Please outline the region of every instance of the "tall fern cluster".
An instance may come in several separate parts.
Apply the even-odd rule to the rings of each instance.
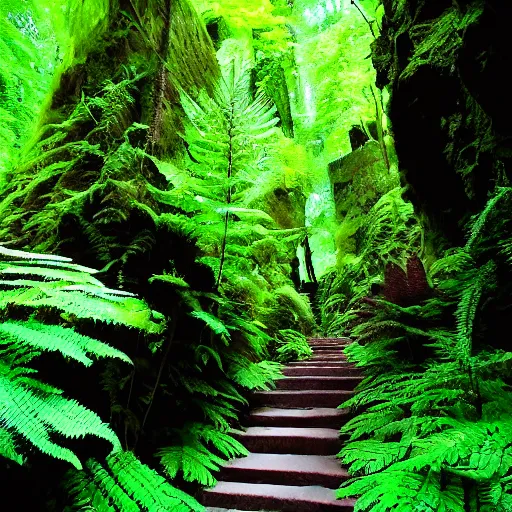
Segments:
[[[28,449],[19,449],[18,436],[27,434],[26,444],[38,447],[32,467],[24,466],[24,478],[44,489],[45,496],[58,496],[52,509],[147,510],[187,510],[198,505],[162,480],[164,475],[176,486],[192,494],[199,484],[212,485],[220,463],[246,450],[230,436],[250,389],[269,389],[280,374],[281,361],[308,353],[304,338],[315,326],[309,303],[291,287],[289,262],[304,230],[281,225],[265,207],[266,197],[282,186],[291,170],[270,167],[281,139],[273,104],[252,86],[252,63],[229,60],[228,43],[217,58],[203,23],[186,0],[174,1],[170,10],[157,1],[134,0],[117,4],[86,0],[77,6],[70,0],[62,11],[73,22],[89,12],[83,31],[100,31],[79,52],[78,38],[70,56],[63,51],[61,68],[32,141],[25,145],[21,160],[11,159],[13,171],[0,193],[0,236],[19,259],[23,250],[70,255],[77,264],[56,257],[31,256],[21,268],[6,267],[5,275],[14,275],[4,292],[5,321],[2,328],[9,385],[8,392],[27,401],[27,423],[2,425],[2,450],[21,463]],[[44,453],[67,460],[77,468],[65,477],[64,494],[56,493],[56,484],[70,464],[57,463],[55,472],[44,470]],[[67,447],[72,438],[94,433],[101,444],[91,442]],[[40,382],[27,375],[37,368],[28,365],[37,356]],[[63,354],[62,366],[47,361],[52,352]],[[55,40],[69,42],[64,22]],[[28,355],[18,355],[30,337],[32,346]],[[76,398],[76,403],[60,396],[61,387]],[[35,413],[36,402],[47,408],[41,418]],[[115,447],[110,456],[101,443],[101,438]],[[98,333],[109,339],[109,345],[96,340]],[[84,420],[75,425],[69,411]],[[102,356],[102,364],[90,365],[94,358]],[[67,438],[62,444],[55,441],[57,435]]]
[[[0,53],[2,57],[0,64],[0,111],[3,121],[0,131],[0,163],[2,167],[1,178],[3,183],[6,172],[13,169],[21,149],[33,134],[34,125],[43,113],[48,95],[48,90],[53,88],[69,63],[76,59],[81,59],[105,24],[109,11],[109,2],[105,0],[59,0],[55,1],[41,0],[35,1],[1,0],[0,5]]]
[[[413,205],[402,198],[403,189],[395,188],[381,197],[365,217],[363,223],[356,233],[356,251],[354,255],[347,254],[338,266],[322,278],[316,299],[320,306],[321,324],[323,332],[332,336],[343,335],[347,325],[353,322],[357,317],[355,310],[362,299],[371,293],[372,286],[380,285],[383,280],[383,268],[389,262],[396,262],[402,264],[403,254],[407,251],[422,250],[423,232],[421,225],[414,212]]]
[[[171,486],[136,458],[132,452],[123,451],[120,440],[114,430],[95,413],[75,400],[63,396],[63,391],[44,379],[37,378],[37,363],[45,353],[90,367],[95,359],[110,358],[131,366],[132,362],[123,352],[102,341],[79,332],[87,329],[87,323],[96,322],[95,332],[100,333],[99,325],[135,330],[150,335],[160,334],[165,328],[162,316],[150,310],[146,304],[127,292],[109,289],[94,277],[95,270],[74,264],[69,258],[30,253],[8,249],[1,246],[0,279],[0,392],[2,397],[0,411],[0,428],[1,432],[0,455],[22,465],[30,462],[34,449],[52,458],[67,462],[76,468],[71,482],[76,481],[73,491],[81,500],[99,506],[102,495],[104,502],[123,503],[122,510],[154,510],[157,503],[173,505],[175,510],[192,511],[199,510],[200,506],[194,499]],[[95,473],[100,490],[87,496],[77,490],[80,482],[84,482],[84,465],[90,470],[101,465],[91,459],[85,460],[77,455],[76,451],[83,452],[75,440],[91,435],[108,441],[111,446],[107,460],[112,474],[107,478],[123,480],[128,488],[124,495],[110,488],[105,475]],[[100,510],[117,510],[106,507]]]
[[[502,334],[507,328],[511,294],[510,281],[512,270],[510,254],[512,227],[509,214],[512,206],[512,188],[502,188],[497,190],[483,211],[472,219],[466,245],[448,252],[430,267],[428,281],[417,257],[409,257],[407,272],[395,266],[388,266],[381,298],[367,300],[351,333],[357,341],[345,350],[348,358],[365,368],[365,378],[354,397],[343,405],[357,409],[358,414],[342,428],[350,440],[339,455],[356,478],[345,483],[338,492],[339,497],[359,496],[355,510],[376,511],[411,510],[467,512],[480,511],[504,512],[512,509],[512,429],[510,380],[512,355],[509,344]]]

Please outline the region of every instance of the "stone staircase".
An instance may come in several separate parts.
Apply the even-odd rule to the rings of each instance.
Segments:
[[[252,410],[248,417],[248,429],[235,437],[251,452],[247,457],[232,460],[223,467],[216,486],[203,492],[201,500],[209,512],[267,511],[290,512],[353,512],[354,500],[335,500],[335,490],[348,475],[335,456],[341,448],[339,430],[349,411],[337,408],[346,398],[352,395],[354,387],[361,379],[359,371],[347,362],[341,351],[350,340],[346,339],[315,338],[308,340],[314,352],[310,360],[290,363],[284,370],[284,378],[278,380],[276,390],[254,393],[251,400]]]

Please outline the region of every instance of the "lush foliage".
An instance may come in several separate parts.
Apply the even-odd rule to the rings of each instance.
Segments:
[[[2,409],[2,454],[24,465],[18,474],[6,463],[1,475],[39,487],[26,509],[75,510],[92,507],[102,510],[201,510],[190,496],[167,484],[163,474],[188,493],[215,482],[215,473],[224,460],[247,452],[231,435],[250,389],[271,389],[273,380],[280,376],[280,362],[307,354],[306,336],[315,326],[309,302],[292,287],[290,261],[305,229],[293,216],[304,204],[299,186],[304,170],[289,162],[295,146],[282,135],[274,105],[253,82],[255,61],[233,53],[233,40],[220,45],[217,59],[204,25],[186,0],[175,1],[171,12],[158,2],[138,0],[113,5],[87,0],[76,5],[72,0],[33,10],[34,26],[44,32],[38,45],[26,46],[24,24],[11,18],[0,20],[7,27],[10,64],[19,80],[8,81],[9,69],[1,67],[0,84],[16,85],[2,105],[10,113],[7,136],[1,147],[9,169],[0,197],[0,237],[14,248],[1,251],[14,260],[1,265],[2,394],[11,398]],[[26,62],[46,62],[57,55],[57,65],[39,82]],[[61,256],[27,255],[21,249],[72,256],[75,263]],[[16,94],[23,90],[30,94],[16,110]],[[31,12],[8,4],[5,12]],[[274,48],[270,40],[268,52],[289,50]],[[110,456],[101,439],[109,441]],[[19,126],[27,136],[14,133]]]
[[[395,265],[388,265],[381,298],[366,300],[366,306],[359,311],[359,321],[352,331],[358,341],[346,349],[347,356],[365,369],[366,377],[359,387],[356,395],[343,405],[358,408],[359,413],[341,429],[351,440],[339,455],[357,478],[340,488],[339,496],[360,495],[355,510],[383,511],[420,509],[435,511],[507,511],[512,507],[510,406],[512,397],[509,387],[511,352],[500,332],[507,324],[507,310],[510,304],[510,249],[512,234],[508,213],[512,205],[512,189],[500,188],[483,211],[472,219],[466,246],[448,252],[431,266],[428,280],[418,257],[409,257],[406,271]]]
[[[73,264],[69,258],[30,253],[0,247],[2,258],[0,269],[2,275],[0,297],[2,321],[0,325],[0,381],[1,399],[0,419],[2,430],[1,455],[20,464],[30,458],[31,446],[48,456],[68,462],[78,470],[83,470],[83,463],[74,451],[58,442],[59,438],[77,439],[92,435],[109,441],[113,447],[108,459],[111,475],[107,477],[129,486],[125,493],[114,491],[99,473],[101,466],[91,458],[84,463],[95,476],[95,484],[103,490],[85,494],[77,489],[86,482],[82,471],[76,471],[70,482],[76,481],[73,491],[82,506],[87,501],[106,510],[108,500],[123,504],[123,510],[153,510],[156,505],[180,506],[183,511],[199,510],[199,505],[193,499],[171,486],[129,452],[123,452],[119,438],[109,425],[96,414],[76,401],[63,396],[63,391],[46,381],[35,378],[38,369],[27,365],[36,363],[44,352],[54,353],[69,361],[75,361],[89,368],[93,363],[92,357],[117,359],[132,366],[132,361],[122,352],[103,342],[79,332],[87,321],[133,329],[150,334],[162,332],[165,327],[162,316],[150,310],[144,302],[134,298],[132,294],[107,288],[94,277],[95,270]],[[128,471],[127,462],[134,467]]]
[[[66,512],[77,510],[91,509],[112,512],[119,510],[132,512],[164,510],[172,510],[178,512],[199,512],[205,509],[197,501],[185,493],[169,485],[165,478],[139,461],[132,452],[120,452],[108,456],[103,464],[91,458],[87,462],[85,472],[71,471],[68,475],[65,485],[73,500],[73,505],[66,508]]]
[[[354,227],[350,227],[350,223],[346,222],[347,236],[355,234],[356,241],[355,254],[345,254],[339,268],[333,270],[323,278],[319,290],[317,299],[321,308],[321,325],[324,332],[329,335],[343,335],[357,316],[358,306],[363,298],[371,293],[383,280],[383,269],[388,262],[394,262],[403,265],[403,256],[407,251],[422,250],[423,233],[419,220],[416,218],[412,204],[402,200],[402,189],[396,188],[381,197],[362,221],[353,220]]]

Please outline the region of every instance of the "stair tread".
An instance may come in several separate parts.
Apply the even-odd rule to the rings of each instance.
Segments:
[[[261,484],[219,481],[213,489],[207,490],[204,493],[213,493],[225,495],[264,497],[272,498],[276,501],[283,500],[288,500],[299,501],[303,504],[310,503],[326,503],[330,504],[335,501],[341,506],[349,506],[354,504],[355,500],[335,500],[335,490],[326,488],[321,486],[293,486],[270,484]]]
[[[283,437],[290,438],[294,437],[322,439],[339,439],[339,430],[331,428],[315,427],[277,427],[256,426],[247,428],[248,429],[239,436],[242,437],[250,437],[254,436],[261,437],[272,437],[276,438]]]
[[[308,375],[302,376],[285,376],[276,380],[275,382],[277,390],[300,390],[306,393],[313,391],[352,391],[362,380],[361,376],[339,375],[334,376],[324,375],[314,376]]]
[[[213,507],[206,507],[206,512],[253,512],[255,511],[250,511],[230,508],[230,509],[225,508]],[[260,510],[257,512],[280,512],[275,510],[274,511],[270,510],[269,510]]]
[[[356,367],[354,363],[344,360],[346,361],[338,362],[339,361],[332,362],[328,361],[322,366],[326,368],[335,368],[337,369],[341,367],[350,368],[354,368]],[[288,363],[288,365],[284,368],[299,367],[305,367],[312,363],[311,359],[308,360],[296,361]],[[317,364],[316,360],[314,364]]]
[[[296,473],[310,473],[339,476],[341,478],[346,478],[348,474],[347,470],[343,469],[335,456],[305,455],[291,454],[251,453],[246,457],[237,459],[233,459],[227,463],[225,467],[232,469],[238,469],[277,472]]]
[[[333,350],[337,350],[339,349],[340,351],[345,349],[347,345],[341,345],[331,344],[323,345],[317,344],[319,345],[312,345],[310,346],[313,351],[317,351],[319,352]]]
[[[346,357],[343,353],[342,351],[337,352],[325,351],[317,351],[319,352],[314,352],[312,356],[311,357],[312,359],[325,358],[330,358],[337,357],[346,359]]]
[[[314,354],[342,354],[345,348],[346,347],[339,347],[334,346],[319,350],[314,350],[318,347],[312,347]]]
[[[313,343],[321,341],[335,341],[339,342],[341,341],[348,342],[352,342],[351,338],[345,337],[311,337],[313,338],[308,338],[308,343]]]
[[[245,432],[232,432],[235,437],[249,448],[250,452],[247,457],[230,460],[224,467],[216,486],[203,492],[204,504],[212,506],[206,512],[247,512],[252,509],[261,512],[348,512],[353,510],[355,500],[336,500],[335,489],[348,475],[347,470],[341,467],[336,455],[341,443],[338,426],[350,414],[349,410],[336,407],[337,399],[340,403],[353,394],[350,384],[357,385],[363,378],[350,372],[358,371],[353,364],[347,361],[343,351],[352,340],[345,338],[320,337],[307,339],[314,354],[307,360],[290,362],[284,369],[284,376],[277,381],[277,385],[286,388],[302,387],[306,389],[278,389],[253,393],[255,407],[248,414],[249,426]],[[322,389],[324,384],[328,388],[345,387],[350,389]]]
[[[286,409],[282,408],[262,407],[253,410],[251,414],[266,416],[297,417],[311,417],[315,416],[332,417],[343,417],[348,413],[348,409],[328,408],[307,408],[303,409],[299,408]]]
[[[259,396],[284,395],[292,396],[299,395],[352,395],[354,392],[350,390],[332,390],[326,389],[328,390],[283,390],[261,391],[255,392],[253,396]]]
[[[276,380],[294,380],[315,381],[319,381],[317,380],[334,382],[341,381],[351,381],[355,383],[361,380],[361,377],[348,375],[346,376],[343,375],[339,376],[327,376],[320,375],[316,376],[286,376]]]
[[[362,368],[348,367],[345,368],[335,367],[307,366],[295,366],[291,367],[283,368],[283,376],[295,376],[299,377],[306,376],[316,377],[327,376],[339,377],[348,376],[357,376],[357,374],[362,372]]]
[[[327,358],[338,358],[345,359],[346,361],[346,356],[341,352],[342,351],[333,353],[331,352],[325,352],[321,351],[323,352],[315,352],[311,357],[311,359]]]
[[[260,407],[251,411],[248,417],[248,425],[257,426],[301,427],[315,427],[338,428],[349,418],[350,413],[349,409],[340,409],[333,407],[287,408],[274,407]]]
[[[346,361],[348,360],[336,361],[325,361],[309,360],[300,361],[292,362],[288,363],[288,366],[306,366],[313,365],[317,366],[336,367],[345,367],[343,366],[353,367],[353,363]]]

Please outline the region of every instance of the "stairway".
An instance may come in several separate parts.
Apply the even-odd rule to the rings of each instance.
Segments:
[[[277,390],[253,393],[251,404],[254,408],[249,414],[247,431],[235,436],[251,453],[246,457],[229,461],[222,469],[216,486],[203,492],[201,500],[209,512],[269,511],[292,512],[353,512],[354,500],[335,500],[335,490],[348,475],[335,456],[341,448],[339,430],[349,411],[337,408],[345,399],[352,395],[354,387],[361,379],[359,372],[347,362],[342,352],[349,339],[316,338],[308,340],[314,352],[310,360],[290,363],[283,371],[284,378],[277,380]]]

